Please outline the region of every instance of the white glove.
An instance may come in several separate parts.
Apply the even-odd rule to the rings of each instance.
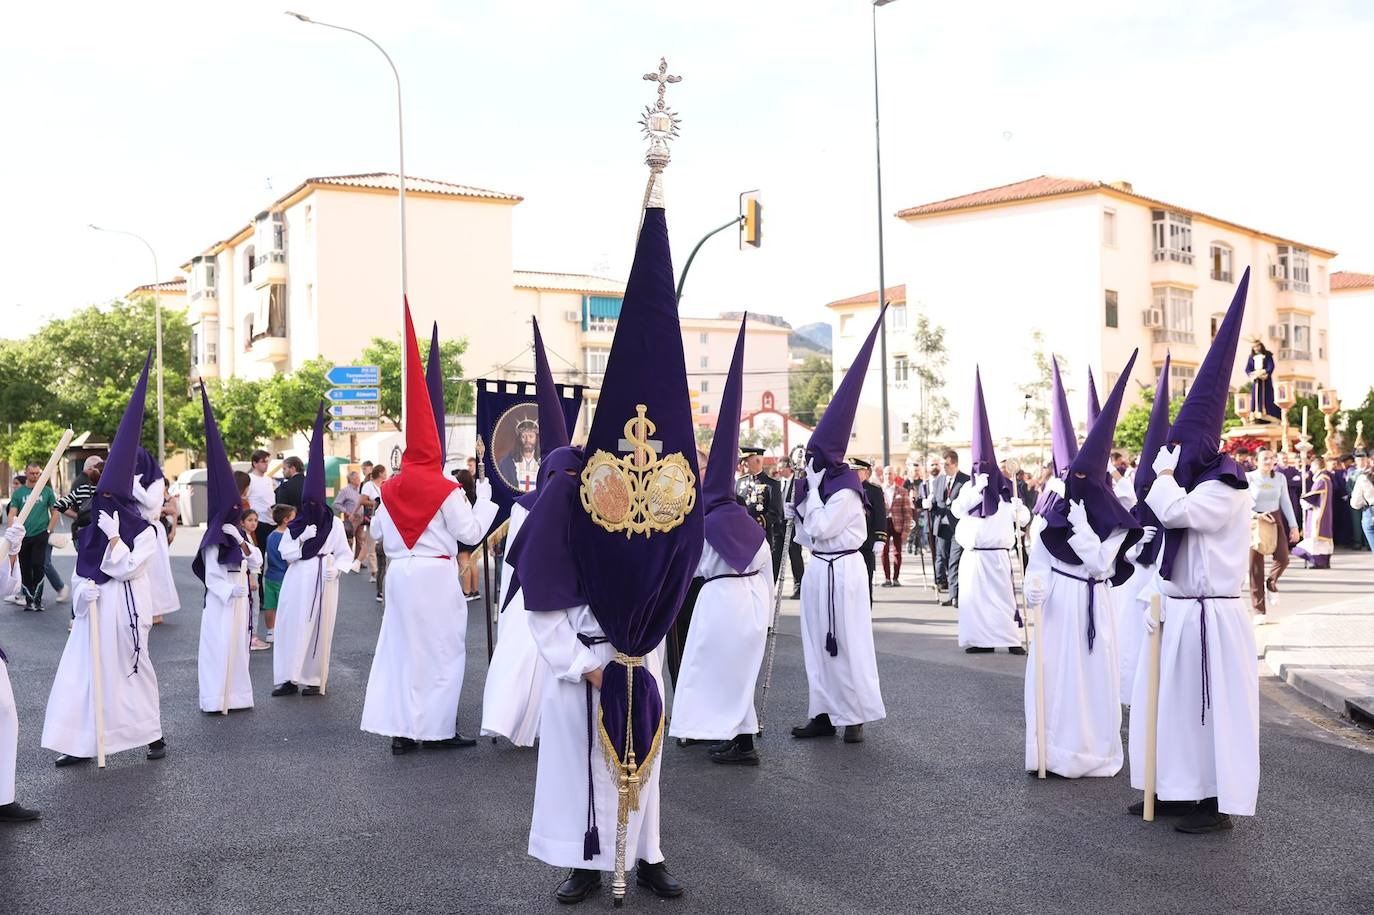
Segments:
[[[818,468],[813,464],[808,464],[806,471],[806,475],[809,490],[819,492],[819,487],[825,472],[823,468]]]
[[[4,530],[4,537],[8,542],[10,546],[11,552],[17,552],[20,548],[25,537],[25,527],[15,522]]]
[[[338,568],[326,565],[323,571],[323,580],[327,582],[332,582],[337,580],[340,574]]]
[[[484,477],[475,481],[475,492],[478,501],[491,501],[492,495],[492,488],[490,480]]]
[[[1152,542],[1158,534],[1158,526],[1147,525],[1143,527],[1142,536],[1139,543],[1143,545]]]
[[[1157,476],[1165,471],[1174,471],[1178,465],[1180,448],[1176,446],[1165,445],[1161,447],[1153,462],[1152,467]]]
[[[1065,487],[1063,479],[1056,477],[1052,477],[1046,484],[1047,489],[1062,499],[1065,494]]]
[[[117,518],[112,513],[102,511],[98,513],[97,526],[110,540],[116,540],[119,536],[119,523]]]
[[[973,479],[973,491],[980,494],[985,491],[989,483],[989,476],[985,473],[977,473]]]
[[[1023,508],[1024,504],[1022,500],[1018,496],[1014,496],[1009,500],[1014,512],[1018,512]]]
[[[1044,578],[1035,574],[1024,579],[1023,592],[1029,606],[1038,606],[1043,602],[1046,595],[1046,590]]]
[[[302,531],[300,537],[296,539],[298,543],[304,543],[316,537],[318,532],[316,525],[312,524],[308,524]]]
[[[1075,533],[1085,533],[1089,531],[1090,527],[1086,509],[1082,500],[1076,500],[1071,502],[1068,511],[1068,520]]]
[[[1150,607],[1147,603],[1142,615],[1145,634],[1151,637],[1155,632],[1157,627],[1150,611]],[[1162,624],[1164,617],[1164,608],[1163,603],[1161,600],[1160,613],[1160,621]]]
[[[876,557],[881,557],[884,549],[885,543],[884,541],[878,541],[874,543],[872,551]]]
[[[796,521],[796,509],[794,503],[790,501],[783,504],[784,519],[787,521]]]
[[[927,497],[922,500],[922,508],[925,510],[930,510],[933,506],[933,500],[929,497]]]
[[[246,597],[248,593],[248,587],[243,583],[233,585],[230,594],[231,599],[240,599]]]
[[[229,523],[222,524],[221,531],[233,539],[235,543],[242,543],[242,537],[237,526]]]

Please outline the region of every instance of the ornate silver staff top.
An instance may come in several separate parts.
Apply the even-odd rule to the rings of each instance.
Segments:
[[[645,207],[663,208],[664,200],[661,173],[670,161],[669,141],[678,137],[680,120],[676,112],[666,106],[666,84],[681,82],[682,77],[668,73],[666,58],[661,58],[657,72],[643,74],[643,80],[657,83],[657,99],[654,105],[645,107],[640,123],[644,134],[650,144],[644,160],[651,170],[645,197]]]

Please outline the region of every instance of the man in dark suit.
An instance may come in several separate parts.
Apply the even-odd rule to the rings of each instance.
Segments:
[[[794,530],[794,535],[788,550],[793,584],[791,599],[798,600],[800,596],[801,583],[804,572],[803,550]],[[791,465],[785,461],[779,463],[778,468],[780,489],[784,508],[792,504],[795,490],[795,482]]]
[[[849,462],[856,470],[861,482],[864,495],[867,530],[867,537],[863,550],[863,555],[868,574],[870,605],[872,601],[872,583],[876,565],[875,547],[880,549],[887,538],[887,517],[885,497],[882,488],[870,481],[872,467],[868,462],[852,457]]]
[[[305,468],[300,458],[295,456],[285,458],[282,467],[283,482],[276,488],[275,499],[276,504],[284,504],[300,509],[302,500]]]
[[[962,488],[971,478],[958,469],[958,453],[948,449],[942,452],[940,473],[933,482],[930,509],[935,530],[935,573],[937,588],[946,587],[950,593],[947,599],[941,602],[942,606],[958,606],[958,566],[962,550],[954,539],[954,533],[957,521],[952,512],[952,504]]]
[[[737,487],[737,494],[745,500],[745,507],[763,526],[772,557],[773,580],[776,582],[782,559],[782,543],[785,532],[785,523],[781,483],[763,470],[763,448],[745,446],[740,449],[745,461],[748,475],[743,487]]]

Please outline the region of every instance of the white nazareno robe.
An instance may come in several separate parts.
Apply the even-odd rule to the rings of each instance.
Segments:
[[[582,674],[606,666],[617,652],[608,641],[585,647],[577,636],[604,637],[604,632],[586,604],[558,611],[528,612],[530,629],[541,655],[549,668],[542,695],[535,797],[527,853],[555,867],[613,871],[615,863],[618,799],[616,780],[609,768],[598,732],[600,692],[591,688],[591,734],[588,730],[588,686]],[[639,792],[640,808],[628,815],[626,869],[633,868],[636,858],[652,864],[664,860],[660,845],[660,776],[665,754],[659,751]],[[583,859],[585,833],[588,826],[588,793],[589,771],[601,852],[588,861]],[[646,655],[645,666],[662,687],[662,645]]]
[[[148,569],[149,582],[155,615],[164,616],[180,609],[179,597],[174,580],[170,560],[170,550],[165,530],[160,521],[165,495],[165,479],[157,479],[145,490],[136,475],[133,482],[133,496],[139,504],[141,515],[152,524],[156,534],[157,557]]]
[[[887,717],[880,690],[873,635],[867,570],[861,552],[867,539],[867,525],[861,497],[851,489],[841,489],[823,503],[815,487],[808,489],[807,502],[798,509],[797,540],[812,552],[811,573],[803,577],[800,620],[804,659],[809,685],[808,716],[827,714],[835,726],[855,725]],[[838,653],[832,657],[825,648],[832,602]]]
[[[1251,618],[1246,599],[1251,511],[1249,494],[1218,481],[1203,482],[1188,493],[1168,474],[1157,478],[1145,500],[1160,519],[1165,538],[1181,527],[1188,531],[1175,560],[1170,581],[1155,577],[1162,596],[1163,617],[1156,764],[1156,794],[1162,800],[1195,800],[1216,797],[1221,813],[1249,816],[1255,812],[1260,771],[1259,748],[1258,665]],[[1141,651],[1130,725],[1131,781],[1133,788],[1143,789],[1147,652]]]
[[[383,545],[388,562],[385,584],[385,610],[367,686],[360,729],[373,733],[421,741],[448,739],[456,735],[457,713],[465,669],[467,606],[461,592],[455,558],[458,543],[478,543],[496,515],[496,506],[488,499],[470,505],[462,488],[451,491],[412,548],[407,546],[383,505],[372,520],[372,536]]]
[[[719,555],[708,542],[704,544],[696,575],[707,580],[698,593],[675,690],[669,736],[705,740],[728,740],[740,734],[753,734],[759,729],[754,700],[756,682],[763,661],[774,600],[771,551],[765,539],[741,577]]]
[[[982,500],[982,495],[966,484],[950,508],[958,520],[954,538],[963,549],[959,565],[958,645],[962,647],[1007,648],[1023,645],[1023,637],[1016,621],[1018,608],[1013,584],[1011,559],[1016,529],[1029,520],[1029,511],[1019,502],[1001,501],[995,514],[989,518],[972,516],[967,513]]]
[[[199,708],[206,712],[218,712],[223,708],[226,696],[229,709],[252,708],[254,704],[252,685],[249,673],[249,658],[253,616],[250,597],[232,598],[231,593],[235,585],[247,586],[250,576],[255,575],[262,565],[261,551],[250,542],[250,554],[242,556],[241,569],[229,569],[219,562],[219,546],[206,547],[204,551],[206,597],[201,622],[198,656]]]
[[[12,803],[15,799],[18,724],[17,709],[8,675],[7,661],[0,657],[0,806]],[[8,554],[8,545],[0,541],[0,599],[8,598],[20,589],[21,579],[15,554]]]
[[[1128,707],[1131,703],[1143,630],[1140,614],[1142,604],[1147,605],[1156,588],[1152,581],[1157,571],[1155,566],[1142,566],[1137,562],[1143,545],[1139,541],[1127,550],[1127,558],[1132,564],[1132,574],[1123,585],[1112,587],[1112,597],[1115,613],[1121,702]]]
[[[302,686],[320,686],[324,659],[322,652],[328,645],[336,619],[337,592],[329,596],[323,582],[324,558],[328,553],[334,557],[334,568],[341,572],[352,563],[353,555],[341,523],[336,519],[330,528],[326,541],[313,558],[301,560],[302,544],[293,539],[288,531],[280,540],[280,555],[288,564],[279,595],[273,652],[273,686],[289,682]]]
[[[485,736],[503,736],[518,746],[532,746],[538,734],[543,687],[548,674],[548,666],[543,660],[530,630],[529,615],[524,607],[523,596],[517,589],[499,615],[496,647],[489,665],[483,695],[481,734]],[[529,513],[518,502],[511,506],[505,553],[507,557]],[[508,561],[502,564],[500,594],[509,595],[513,568]]]
[[[1120,679],[1115,620],[1109,579],[1126,532],[1118,527],[1103,541],[1090,528],[1082,533],[1074,529],[1068,542],[1082,564],[1070,566],[1052,555],[1039,539],[1044,520],[1037,518],[1032,527],[1032,543],[1026,579],[1038,576],[1044,581],[1045,597],[1040,610],[1041,631],[1039,640],[1044,656],[1047,770],[1067,778],[1115,775],[1122,767]],[[1025,765],[1029,771],[1037,768],[1035,688],[1036,656],[1033,642],[1024,680],[1025,735]],[[1088,650],[1089,586],[1092,590],[1092,619],[1095,631],[1092,649]],[[1091,586],[1077,579],[1093,579]]]
[[[41,746],[60,753],[89,758],[97,755],[90,628],[92,601],[98,630],[103,706],[105,752],[111,754],[150,743],[162,737],[157,677],[146,647],[154,613],[148,569],[156,559],[160,529],[149,527],[137,536],[131,548],[121,540],[107,546],[100,569],[111,578],[102,585],[76,575],[72,583],[72,603],[75,619],[59,664],[47,705]]]

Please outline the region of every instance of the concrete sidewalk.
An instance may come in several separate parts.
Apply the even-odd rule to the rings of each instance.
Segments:
[[[1279,605],[1271,606],[1264,622],[1256,626],[1258,655],[1271,672],[1305,695],[1350,718],[1367,725],[1374,725],[1374,553],[1338,551],[1329,570],[1304,569],[1297,559],[1280,581]]]

